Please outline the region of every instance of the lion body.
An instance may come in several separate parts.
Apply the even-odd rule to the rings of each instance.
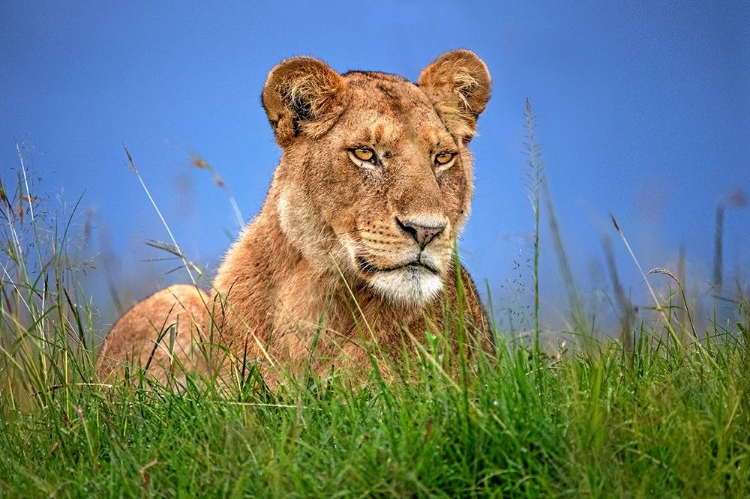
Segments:
[[[322,375],[334,369],[356,370],[369,366],[370,344],[377,344],[378,351],[401,355],[405,344],[424,341],[425,332],[443,333],[447,318],[460,316],[482,348],[490,348],[488,323],[472,280],[453,256],[455,240],[468,217],[473,186],[471,156],[467,146],[475,132],[476,120],[490,97],[490,77],[483,63],[469,51],[455,51],[442,56],[422,72],[418,85],[391,74],[352,71],[341,76],[316,58],[295,58],[281,63],[270,72],[263,94],[263,103],[283,153],[262,210],[228,251],[216,274],[210,297],[188,285],[173,286],[137,304],[118,321],[106,339],[97,368],[99,376],[110,376],[115,365],[139,360],[143,367],[159,336],[178,312],[191,318],[176,325],[174,343],[181,347],[173,353],[183,368],[200,371],[211,365],[220,371],[245,369],[249,360],[257,363],[271,380],[281,371],[296,373],[307,366]],[[209,340],[227,354],[219,361],[196,361],[197,344]],[[147,369],[161,380],[166,376],[175,359],[166,355]]]

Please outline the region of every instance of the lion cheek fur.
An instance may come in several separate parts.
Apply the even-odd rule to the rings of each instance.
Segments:
[[[278,199],[277,210],[281,231],[295,248],[313,268],[318,270],[322,273],[330,270],[334,261],[338,259],[333,247],[334,238],[330,233],[330,228],[321,222],[304,196],[293,189],[285,189],[280,194]]]

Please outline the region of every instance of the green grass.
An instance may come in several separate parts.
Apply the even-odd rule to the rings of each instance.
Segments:
[[[33,396],[38,405],[22,409],[15,406],[4,391],[0,422],[0,496],[132,496],[148,493],[160,496],[303,496],[307,497],[416,496],[547,496],[742,497],[750,494],[750,406],[748,391],[747,317],[742,339],[726,336],[709,340],[710,350],[684,349],[643,339],[630,360],[614,347],[597,355],[581,355],[534,370],[526,350],[501,347],[498,358],[479,362],[477,373],[464,384],[439,374],[428,362],[418,367],[414,383],[385,386],[373,380],[364,387],[353,388],[342,382],[311,379],[301,385],[291,385],[276,394],[254,389],[227,399],[207,389],[190,388],[182,394],[124,386],[111,390],[76,383],[89,380],[90,375],[49,393]]]
[[[499,331],[497,358],[480,358],[446,373],[428,359],[440,355],[440,341],[431,342],[414,367],[411,382],[384,385],[374,371],[366,383],[353,385],[344,376],[321,379],[308,375],[271,393],[250,376],[239,392],[222,396],[211,382],[191,384],[180,394],[152,385],[135,373],[129,382],[110,388],[96,384],[93,373],[92,314],[85,290],[80,287],[74,255],[68,254],[70,226],[44,228],[33,208],[25,175],[19,175],[14,190],[0,186],[0,244],[5,255],[0,273],[0,497],[130,497],[137,496],[194,497],[412,497],[750,497],[750,315],[746,298],[736,300],[737,321],[700,331],[701,342],[676,341],[688,327],[672,321],[670,314],[640,326],[635,346],[623,349],[621,342],[586,339],[586,346],[560,358],[545,357],[536,349],[522,347]]]

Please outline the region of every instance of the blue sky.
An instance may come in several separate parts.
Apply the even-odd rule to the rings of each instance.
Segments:
[[[0,165],[6,183],[18,166],[15,142],[24,146],[51,209],[60,197],[70,206],[82,195],[81,226],[88,211],[95,227],[88,249],[97,267],[123,279],[129,298],[139,298],[159,286],[185,276],[164,273],[173,265],[148,261],[164,256],[143,242],[168,238],[122,151],[125,143],[185,253],[213,269],[239,229],[226,193],[216,186],[207,172],[188,167],[190,154],[200,154],[218,171],[247,221],[259,210],[280,154],[258,99],[268,71],[282,59],[301,54],[320,57],[337,70],[368,69],[397,73],[416,81],[421,69],[443,52],[462,47],[474,50],[487,64],[494,79],[494,96],[479,122],[479,136],[474,141],[476,190],[472,216],[461,241],[463,258],[478,282],[488,281],[496,303],[513,291],[515,277],[531,282],[529,239],[533,229],[524,152],[524,102],[527,97],[535,109],[549,187],[576,276],[585,289],[610,293],[601,246],[603,234],[611,236],[627,292],[639,297],[645,286],[608,220],[615,215],[644,268],[674,267],[678,250],[684,246],[693,283],[711,278],[715,206],[738,189],[750,194],[750,4],[744,1],[724,2],[535,2],[382,1],[378,2],[212,2],[188,7],[182,2],[4,2],[0,4]],[[725,222],[725,269],[750,270],[750,207],[727,210]],[[545,227],[542,236],[542,289],[552,304],[561,291],[553,249]],[[111,308],[109,295],[100,293],[94,302],[104,310]]]

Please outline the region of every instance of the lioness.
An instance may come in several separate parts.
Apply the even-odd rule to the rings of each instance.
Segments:
[[[253,361],[273,383],[281,370],[293,374],[308,366],[323,376],[333,368],[353,370],[369,367],[370,346],[377,345],[378,352],[394,354],[396,361],[414,341],[423,342],[427,331],[457,338],[459,322],[468,326],[469,347],[491,348],[488,323],[470,276],[453,257],[454,243],[469,214],[473,186],[472,159],[467,146],[475,134],[478,117],[491,97],[491,79],[485,64],[468,49],[445,53],[421,72],[418,85],[392,74],[355,71],[340,75],[319,59],[299,56],[282,62],[269,73],[261,99],[282,154],[262,210],[230,248],[218,270],[210,296],[191,285],[177,285],[161,291],[139,303],[118,320],[105,340],[96,368],[100,379],[121,375],[126,365],[140,365],[161,381],[186,370],[243,370]],[[221,354],[207,359],[208,345]]]

